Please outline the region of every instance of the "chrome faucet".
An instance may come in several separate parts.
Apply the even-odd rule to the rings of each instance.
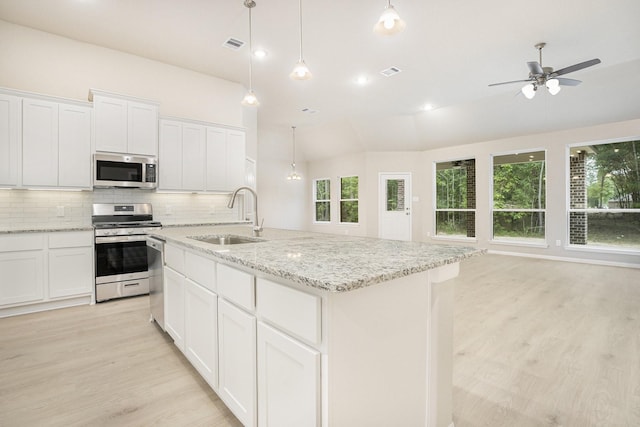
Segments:
[[[247,190],[252,193],[254,202],[254,207],[255,209],[254,216],[253,237],[259,237],[263,229],[262,226],[264,219],[261,224],[259,224],[258,211],[258,205],[257,194],[251,187],[243,186],[238,188],[232,193],[231,198],[227,206],[231,209],[234,207],[234,203],[238,192],[242,190]]]

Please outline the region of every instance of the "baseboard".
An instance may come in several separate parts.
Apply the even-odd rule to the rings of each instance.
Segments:
[[[489,251],[486,253],[501,255],[522,257],[543,259],[555,261],[571,262],[576,263],[598,265],[618,267],[631,268],[640,269],[640,264],[609,261],[577,258],[567,257],[563,257],[525,253],[506,251],[487,250]]]
[[[0,309],[0,318],[44,311],[81,305],[88,305],[92,303],[92,295],[86,295],[84,296],[76,297],[65,299],[40,302],[30,304],[8,307]]]

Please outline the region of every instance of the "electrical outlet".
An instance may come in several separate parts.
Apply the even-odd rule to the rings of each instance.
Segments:
[[[57,206],[56,209],[56,216],[59,217],[64,217],[65,215],[65,207],[63,206]]]

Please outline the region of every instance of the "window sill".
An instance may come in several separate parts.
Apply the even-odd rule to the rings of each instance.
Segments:
[[[478,242],[477,238],[470,237],[452,236],[445,236],[439,235],[441,236],[435,235],[437,236],[431,236],[432,241],[433,240],[446,241],[453,242],[472,243],[476,243]]]
[[[543,248],[547,248],[550,246],[545,242],[530,242],[519,240],[494,240],[489,241],[490,244],[500,245],[515,246],[524,247]]]

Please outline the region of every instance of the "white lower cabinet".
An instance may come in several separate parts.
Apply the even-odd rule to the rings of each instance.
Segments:
[[[217,325],[217,295],[189,279],[186,279],[184,296],[185,308],[185,354],[187,358],[213,389],[217,391],[218,371]]]
[[[44,274],[44,250],[26,250],[24,251],[8,252],[0,253],[0,277],[2,278],[0,282],[0,306],[5,305],[20,304],[44,300],[45,281]]]
[[[93,253],[93,232],[62,232],[49,235],[48,255],[49,267],[49,298],[57,298],[91,294],[94,282]]]
[[[93,234],[90,230],[73,232],[35,233],[18,233],[0,236],[0,317],[58,308],[91,302],[94,281],[93,258]]]
[[[221,299],[218,305],[219,373],[219,396],[232,411],[245,427],[252,427],[256,425],[257,394],[256,389],[256,317]]]
[[[186,278],[169,267],[164,267],[164,274],[165,312],[164,311],[165,321],[165,330],[173,339],[176,346],[184,353],[185,351],[185,286]]]
[[[258,382],[258,426],[263,427],[315,427],[320,425],[320,353],[262,322],[258,322],[257,342]]]

